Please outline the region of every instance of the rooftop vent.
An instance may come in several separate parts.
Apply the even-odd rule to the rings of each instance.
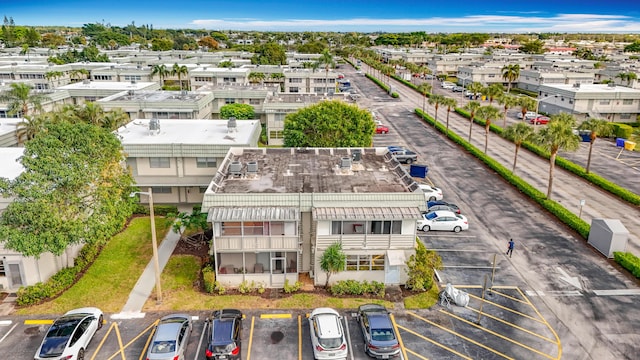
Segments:
[[[131,96],[135,95],[135,91],[133,90],[128,90],[128,95]]]
[[[574,83],[573,86],[573,88],[580,88],[580,83]]]
[[[160,133],[160,123],[159,119],[150,119],[149,124],[149,130],[151,135],[158,134]]]
[[[181,93],[182,96],[184,96],[188,95],[188,91],[186,90],[182,90]]]
[[[228,133],[235,132],[237,132],[237,125],[236,118],[234,117],[230,117],[228,120],[227,126],[228,130]]]
[[[350,157],[342,157],[340,163],[340,168],[343,169],[349,169],[351,168],[352,160]]]
[[[249,175],[253,175],[257,174],[258,168],[258,162],[256,161],[249,161],[251,162],[247,162],[247,172]]]
[[[86,85],[90,84],[90,80],[89,79],[85,79],[81,82]]]
[[[131,80],[131,84],[136,84],[136,80],[134,79],[135,80]]]
[[[240,176],[242,175],[241,170],[242,172],[242,163],[239,161],[232,161],[229,166],[228,169],[228,173],[232,176]]]

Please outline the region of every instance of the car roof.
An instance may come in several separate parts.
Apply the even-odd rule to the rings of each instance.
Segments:
[[[235,317],[224,317],[222,318],[217,318],[213,319],[212,330],[212,340],[214,344],[225,344],[233,341],[233,330],[236,319]]]
[[[157,328],[154,336],[155,340],[163,341],[170,340],[176,340],[178,334],[182,326],[183,322],[160,322]]]
[[[376,313],[372,313],[368,314],[369,325],[371,329],[387,329],[392,328],[392,324],[390,318],[387,313],[382,313],[378,312]]]
[[[435,213],[437,217],[446,217],[448,216],[453,217],[457,217],[455,213],[451,211],[443,210],[438,210],[434,211],[431,211]]]

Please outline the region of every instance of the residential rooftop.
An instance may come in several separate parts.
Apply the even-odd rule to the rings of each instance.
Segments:
[[[192,102],[197,101],[207,96],[209,94],[205,93],[186,91],[137,91],[130,91],[116,94],[101,100],[106,101],[120,101],[143,102],[154,102],[158,103],[168,101],[182,101],[191,103]]]
[[[93,81],[87,80],[85,81],[77,82],[57,87],[56,90],[118,90],[122,91],[131,90],[140,90],[157,85],[157,82],[145,82],[135,81],[137,82],[123,81],[119,82],[115,81]]]
[[[24,148],[14,147],[0,147],[0,177],[5,178],[12,180],[19,176],[24,171],[24,167],[19,161],[20,157],[24,154]]]

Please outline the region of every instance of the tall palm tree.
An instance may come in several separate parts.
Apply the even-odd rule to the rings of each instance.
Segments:
[[[26,141],[33,139],[37,134],[45,129],[45,125],[47,117],[42,114],[32,116],[24,116],[23,120],[19,122],[16,126],[16,135],[18,142],[18,144],[22,144]]]
[[[457,106],[457,102],[454,98],[445,97],[441,104],[447,107],[446,127],[446,134],[448,137],[449,117],[450,111]]]
[[[426,95],[432,91],[432,88],[430,84],[426,83],[421,83],[417,88],[417,89],[423,96],[423,98],[422,111],[425,112],[425,109]]]
[[[520,65],[518,64],[507,64],[509,65],[505,65],[502,69],[502,75],[504,80],[507,81],[508,85],[507,92],[508,94],[510,91],[512,82],[513,82],[519,78],[520,72]]]
[[[511,96],[508,92],[498,97],[497,102],[503,105],[503,127],[506,127],[506,123],[507,113],[510,108],[514,107],[518,104],[518,100],[519,99],[512,95]]]
[[[15,115],[20,114],[24,117],[29,114],[29,109],[33,109],[34,112],[38,112],[42,111],[42,102],[46,101],[49,98],[45,95],[37,93],[33,93],[31,85],[23,83],[11,83],[9,90],[0,93],[0,103],[4,103],[8,105],[8,114],[12,116]]]
[[[581,123],[578,128],[580,130],[590,130],[590,140],[588,156],[586,170],[587,175],[590,171],[590,166],[593,146],[598,136],[609,136],[613,133],[614,129],[612,123],[602,119],[591,118]]]
[[[434,118],[435,122],[434,123],[434,128],[437,124],[437,117],[439,105],[444,101],[445,97],[442,95],[436,94],[432,94],[429,99],[429,104],[433,105],[435,110]]]
[[[491,105],[494,99],[503,94],[504,90],[502,85],[498,83],[494,83],[485,88],[484,87],[483,93],[489,100],[489,105]]]
[[[475,98],[476,94],[480,94],[483,92],[484,88],[484,86],[479,82],[473,82],[467,86],[467,90],[471,92],[472,93],[474,98]]]
[[[104,110],[100,105],[93,102],[85,102],[83,107],[79,108],[77,111],[77,115],[83,122],[98,126],[102,126],[104,118]]]
[[[116,130],[120,127],[128,123],[130,119],[129,115],[120,108],[116,108],[112,110],[104,113],[102,124],[102,128],[103,127],[110,130]]]
[[[578,136],[574,134],[572,128],[575,123],[575,118],[571,115],[566,113],[562,113],[557,115],[553,115],[550,121],[546,127],[538,131],[535,141],[538,145],[542,147],[550,153],[549,163],[550,162],[548,187],[547,194],[547,199],[551,199],[553,182],[553,178],[555,163],[558,151],[562,150],[567,151],[576,151],[579,147],[580,140]]]
[[[53,88],[52,80],[56,80],[64,75],[63,72],[59,71],[50,71],[45,73],[45,78],[50,82],[50,86]]]
[[[494,106],[489,105],[483,106],[478,109],[477,112],[478,117],[485,119],[485,136],[484,153],[487,154],[488,144],[488,140],[491,122],[493,119],[497,119],[500,115],[500,110]]]
[[[184,65],[179,65],[178,63],[174,63],[174,64],[171,70],[171,74],[173,75],[177,75],[181,91],[183,88],[181,79],[183,74],[184,75],[188,75],[188,68]]]
[[[320,57],[316,60],[315,66],[317,67],[324,66],[325,72],[325,93],[329,94],[328,93],[328,76],[329,70],[335,66],[334,58],[331,54],[328,49],[325,49],[322,53]]]
[[[524,121],[526,113],[531,110],[536,108],[537,102],[537,100],[533,98],[527,96],[523,96],[518,98],[518,103],[517,105],[521,107],[522,118]]]
[[[512,172],[515,172],[518,155],[519,150],[523,142],[532,140],[535,134],[534,128],[527,124],[523,122],[519,122],[517,123],[506,127],[503,133],[504,137],[512,141],[515,145],[515,150],[513,163]]]
[[[482,105],[477,101],[469,101],[464,107],[470,114],[470,123],[468,137],[468,142],[471,142],[472,129],[473,127],[475,115],[477,111]]]
[[[164,84],[164,79],[170,74],[170,70],[168,69],[167,68],[165,64],[157,64],[152,67],[151,77],[152,76],[158,75],[158,76],[160,80],[160,85],[163,86]]]

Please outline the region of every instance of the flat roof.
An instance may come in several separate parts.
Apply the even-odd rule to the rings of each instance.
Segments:
[[[624,86],[608,86],[608,84],[580,84],[580,86],[575,88],[573,84],[542,84],[541,88],[544,92],[544,87],[555,88],[561,90],[578,93],[613,93],[617,92],[621,93],[640,94],[640,90]]]
[[[187,91],[136,91],[132,93],[124,92],[120,94],[116,94],[107,98],[103,99],[103,101],[126,101],[137,102],[141,101],[150,102],[178,101],[189,102],[195,102],[207,96],[206,93]]]
[[[18,160],[24,153],[24,148],[14,147],[2,147],[0,150],[0,177],[6,178],[10,180],[13,180],[23,172],[24,172],[24,168]]]
[[[129,81],[130,82],[126,82],[104,81],[106,82],[98,81],[90,81],[87,83],[81,81],[57,87],[56,89],[61,90],[79,90],[88,89],[111,90],[141,90],[153,85],[157,83],[153,82],[142,82],[138,81],[133,83]]]
[[[251,137],[256,127],[260,127],[259,120],[236,120],[236,132],[228,132],[228,120],[192,119],[160,119],[160,132],[152,134],[149,129],[149,125],[150,119],[136,119],[117,129],[117,134],[120,138],[123,146],[138,144],[165,144],[226,145],[247,144],[251,141]]]
[[[5,135],[3,134],[11,133],[16,131],[17,124],[22,121],[23,121],[23,118],[0,118],[0,135]],[[0,107],[1,110],[3,108],[1,107]]]
[[[302,149],[290,148],[231,148],[226,160],[220,170],[227,175],[222,179],[214,177],[214,182],[222,180],[222,185],[214,191],[223,194],[246,193],[387,193],[410,192],[408,185],[413,182],[404,169],[388,152],[387,148],[306,148]],[[234,162],[240,162],[242,165],[241,176],[233,175],[228,166]],[[352,161],[354,150],[361,152],[361,161]],[[257,165],[255,174],[251,173],[247,164],[254,161]],[[344,167],[344,161],[351,161],[351,165]]]

